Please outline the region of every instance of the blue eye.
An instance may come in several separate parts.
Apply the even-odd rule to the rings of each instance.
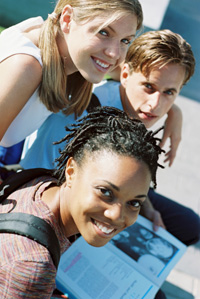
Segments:
[[[172,90],[168,90],[164,92],[165,94],[169,95],[173,95],[173,94]]]
[[[131,40],[127,39],[122,39],[121,42],[125,44],[126,45],[127,45],[131,44]]]
[[[99,35],[100,34],[104,36],[108,36],[108,32],[104,29],[102,29],[99,31]]]
[[[155,92],[155,88],[149,83],[145,83],[144,86],[144,91],[147,93],[151,94]]]
[[[149,89],[153,89],[151,84],[147,83],[146,82],[145,87]]]

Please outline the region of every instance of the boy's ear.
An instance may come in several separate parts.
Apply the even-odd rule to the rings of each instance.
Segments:
[[[72,19],[73,12],[73,8],[69,5],[66,5],[63,9],[61,14],[60,21],[60,25],[61,29],[64,33],[68,33],[70,28],[70,23]]]
[[[76,168],[76,164],[75,160],[71,157],[70,157],[67,162],[65,173],[66,181],[66,185],[70,188],[72,185],[73,180],[75,176]]]
[[[130,73],[130,69],[128,64],[126,62],[123,66],[122,71],[121,69],[120,80],[121,84],[125,89],[127,84],[127,83]]]

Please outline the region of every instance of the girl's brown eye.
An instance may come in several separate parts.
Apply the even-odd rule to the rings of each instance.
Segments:
[[[111,198],[112,196],[112,191],[106,188],[100,187],[98,188],[97,188],[101,194],[105,197],[107,197]]]
[[[131,207],[136,208],[141,208],[143,203],[141,203],[143,202],[138,200],[135,200],[131,201],[128,203]]]

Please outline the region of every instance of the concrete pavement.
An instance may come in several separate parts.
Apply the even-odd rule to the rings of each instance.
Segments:
[[[183,114],[183,137],[177,153],[177,156],[171,168],[159,169],[157,177],[158,181],[157,191],[162,194],[178,202],[191,208],[200,216],[200,193],[199,189],[200,183],[200,121],[199,117],[200,113],[200,103],[191,100],[182,96],[179,96],[176,103],[181,107]],[[200,242],[199,242],[193,246],[188,247],[187,251],[168,277],[162,288],[165,292],[167,296],[167,299],[200,299]],[[169,144],[165,144],[165,149],[167,150]]]

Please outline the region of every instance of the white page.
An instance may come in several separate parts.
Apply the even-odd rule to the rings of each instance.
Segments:
[[[153,298],[171,270],[186,250],[186,246],[179,241],[165,230],[160,227],[157,233],[152,231],[152,223],[140,215],[135,224],[119,234],[105,246],[99,248],[93,247],[87,244],[81,236],[62,256],[58,270],[57,279],[57,288],[64,292],[68,291],[71,298],[97,299],[125,298],[123,299],[135,298]]]
[[[118,256],[113,254],[107,246],[96,248],[87,244],[83,238],[79,238],[62,256],[58,270],[56,282],[57,288],[64,292],[69,294],[69,298],[83,299],[117,299],[115,298],[127,299],[131,298],[138,299],[143,299],[145,294],[149,296],[146,298],[153,298],[158,289],[153,283],[144,277],[128,264],[121,260]]]

